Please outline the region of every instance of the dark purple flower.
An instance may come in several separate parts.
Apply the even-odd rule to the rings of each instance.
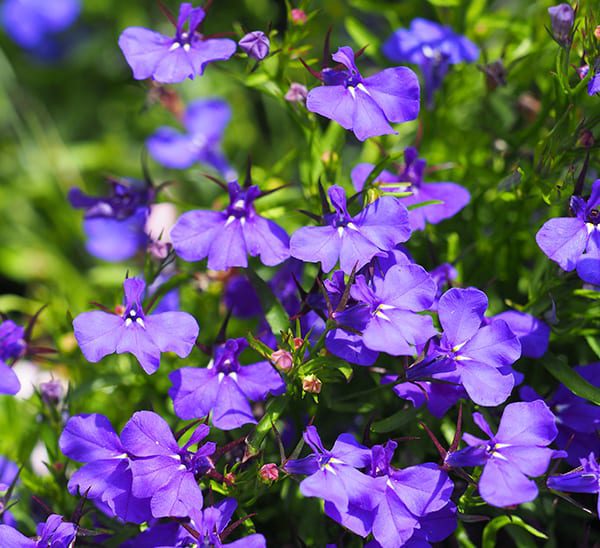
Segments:
[[[10,320],[5,320],[0,325],[0,394],[4,394],[13,395],[19,392],[21,385],[17,376],[7,362],[11,360],[15,360],[23,355],[26,349],[25,334],[25,329]]]
[[[44,54],[50,49],[54,49],[53,36],[65,30],[72,25],[77,18],[81,8],[79,0],[54,0],[50,3],[46,0],[5,0],[0,7],[0,20],[4,29],[13,40],[22,47]]]
[[[0,525],[0,539],[2,539],[2,545],[8,548],[70,548],[73,544],[76,538],[77,532],[77,526],[72,523],[64,521],[62,516],[55,514],[51,514],[45,522],[38,524],[37,531],[37,535],[35,539],[31,539],[25,536],[15,529],[7,525]]]
[[[369,465],[370,457],[370,450],[356,442],[353,436],[349,434],[340,434],[331,450],[326,450],[323,445],[315,427],[308,426],[303,436],[305,441],[313,451],[313,454],[298,460],[288,460],[283,467],[288,473],[297,474],[303,474],[309,476],[300,483],[300,491],[306,497],[318,497],[329,503],[341,513],[347,512],[350,505],[369,511],[373,510],[377,505],[381,497],[384,480],[368,476],[358,470]]]
[[[154,192],[143,182],[128,178],[117,180],[111,180],[111,194],[106,197],[94,197],[86,195],[76,188],[72,188],[69,192],[68,199],[73,207],[85,210],[84,230],[87,237],[86,247],[89,253],[101,259],[108,261],[122,261],[130,258],[147,245],[148,237],[144,230],[150,209],[150,205],[154,198]]]
[[[410,30],[399,29],[383,44],[383,53],[394,62],[409,62],[419,66],[423,75],[428,106],[433,104],[433,94],[441,85],[450,65],[465,62],[475,62],[479,56],[479,50],[476,45],[465,37],[455,33],[451,28],[422,18],[416,18],[411,21]]]
[[[194,419],[211,415],[213,425],[219,429],[230,430],[248,423],[256,423],[248,401],[263,401],[269,393],[280,396],[285,390],[285,383],[269,362],[265,361],[247,365],[240,365],[238,358],[241,353],[248,345],[245,339],[230,339],[215,349],[213,359],[206,368],[186,367],[173,371],[169,376],[174,386],[168,392],[173,401],[176,414],[183,419]]]
[[[397,133],[389,123],[400,123],[416,119],[419,111],[419,86],[417,76],[407,67],[398,67],[386,69],[367,78],[363,78],[355,64],[354,53],[350,47],[344,46],[331,56],[333,60],[343,65],[345,69],[323,69],[322,76],[324,85],[310,90],[306,103],[307,109],[339,123],[343,128],[352,130],[357,138],[362,141],[370,137]]]
[[[147,141],[148,151],[154,159],[168,168],[185,169],[190,167],[197,162],[211,166],[217,170],[228,180],[236,177],[235,172],[228,163],[221,150],[221,142],[224,131],[231,117],[231,112],[229,106],[225,101],[218,99],[201,99],[192,102],[188,105],[182,119],[182,123],[187,133],[183,134],[171,127],[160,127]]]
[[[324,221],[327,226],[299,228],[292,236],[290,242],[290,252],[293,257],[308,262],[321,262],[322,271],[329,272],[339,262],[344,273],[350,274],[354,267],[359,269],[367,263],[375,256],[380,256],[393,249],[399,243],[407,241],[410,236],[407,209],[394,197],[383,197],[370,204],[357,215],[351,216],[347,211],[345,190],[341,186],[334,185],[328,189],[328,194],[335,211],[325,215]]]
[[[466,206],[470,200],[470,193],[460,185],[449,182],[425,183],[423,179],[426,162],[418,157],[416,148],[409,147],[404,150],[405,164],[397,175],[383,170],[374,183],[385,183],[384,191],[405,192],[412,192],[410,196],[401,198],[403,204],[408,207],[431,201],[437,201],[441,202],[409,210],[409,219],[412,230],[424,230],[426,223],[435,224],[452,217]],[[371,171],[376,166],[366,163],[361,163],[354,168],[351,175],[354,187],[359,191],[363,190],[364,184]]]
[[[270,41],[267,35],[261,31],[253,31],[246,34],[239,42],[239,46],[248,56],[260,61],[264,59],[269,54],[270,48]]]
[[[575,13],[570,4],[566,3],[562,3],[547,9],[551,19],[552,33],[557,42],[562,45],[568,45],[571,41],[571,33],[574,21]]]
[[[197,427],[187,443],[180,448],[165,420],[155,413],[148,411],[135,412],[125,426],[121,434],[122,443],[126,450],[133,458],[131,465],[133,477],[132,492],[135,497],[151,497],[150,504],[152,514],[155,518],[166,517],[186,517],[203,506],[203,496],[196,480],[214,467],[209,457],[214,453],[216,446],[212,441],[198,446],[197,452],[190,451],[190,447],[199,443],[209,434],[209,427],[203,424]]]
[[[285,231],[275,223],[257,214],[253,203],[260,195],[260,189],[255,185],[243,189],[236,181],[228,184],[230,204],[224,211],[198,210],[185,213],[180,217],[171,231],[171,237],[176,253],[186,261],[200,261],[208,256],[208,268],[214,270],[225,270],[231,267],[248,267],[248,256],[260,256],[261,261],[268,266],[274,266],[289,258],[289,239]]]
[[[585,458],[581,458],[579,467],[565,474],[552,476],[547,479],[547,487],[554,490],[567,492],[584,493],[591,493],[598,494],[600,491],[600,466],[593,451]],[[600,497],[597,503],[597,511],[600,515]]]
[[[202,8],[193,8],[191,3],[181,3],[174,37],[169,37],[143,27],[131,27],[124,30],[119,39],[119,46],[132,70],[134,79],[141,80],[151,78],[161,83],[177,83],[202,75],[206,65],[211,62],[229,59],[236,51],[236,42],[226,38],[214,38],[204,37],[198,30],[206,14]]]
[[[114,314],[101,311],[86,312],[77,316],[73,322],[75,336],[82,351],[87,360],[94,363],[99,361],[108,354],[115,353],[119,354],[128,352],[134,355],[146,373],[151,374],[159,368],[161,352],[173,352],[182,358],[188,356],[193,349],[199,330],[196,320],[187,312],[168,312],[153,314],[145,314],[141,303],[145,288],[145,282],[137,277],[124,280],[124,289],[125,301],[122,314]]]
[[[579,276],[583,281],[595,285],[600,285],[600,178],[593,183],[591,196],[586,200],[579,196],[572,196],[570,206],[575,217],[561,217],[548,220],[536,234],[536,241],[543,252],[552,260],[558,263],[561,268],[568,272],[576,269]]]
[[[72,475],[67,486],[71,494],[78,494],[92,500],[109,509],[109,513],[125,521],[141,523],[150,519],[149,501],[147,493],[137,497],[132,494],[132,481],[131,458],[106,416],[97,414],[72,416],[67,422],[59,440],[59,445],[62,453],[71,459],[86,464]]]
[[[407,370],[408,380],[417,380],[419,375],[427,373],[435,378],[438,373],[456,373],[470,398],[477,404],[485,406],[495,406],[504,402],[510,394],[515,382],[511,366],[521,356],[521,346],[517,337],[503,320],[496,320],[488,326],[481,327],[488,302],[486,295],[480,290],[473,288],[462,289],[454,288],[446,292],[440,299],[438,305],[438,316],[444,332],[440,340],[431,344],[427,357],[420,365]]]
[[[452,466],[483,466],[483,471],[479,480],[479,491],[482,497],[488,504],[501,507],[520,504],[534,500],[538,494],[538,489],[534,481],[528,478],[542,476],[546,471],[552,458],[564,456],[563,451],[555,451],[547,447],[557,436],[557,429],[554,416],[546,404],[541,400],[530,402],[520,402],[507,405],[503,413],[497,433],[493,434],[490,427],[482,415],[478,413],[473,413],[473,420],[477,425],[490,439],[484,440],[465,433],[462,439],[470,446],[457,452],[447,454],[446,463]]]

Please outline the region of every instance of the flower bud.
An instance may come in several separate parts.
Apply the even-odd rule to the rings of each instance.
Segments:
[[[277,465],[273,463],[269,463],[262,466],[259,471],[259,476],[263,481],[268,483],[275,481],[279,478],[279,471]]]
[[[293,358],[290,352],[281,349],[276,351],[271,354],[271,359],[275,365],[278,369],[285,372],[290,370],[293,366]]]
[[[303,10],[295,8],[291,10],[291,17],[293,24],[298,25],[302,25],[306,23],[307,19],[306,13]]]
[[[57,380],[49,380],[51,381],[40,383],[40,394],[43,401],[48,405],[57,405],[63,397],[64,391],[61,381]]]
[[[260,61],[268,55],[270,50],[270,40],[263,31],[254,31],[245,35],[238,43],[240,47],[247,55]]]
[[[307,96],[308,92],[307,87],[299,83],[292,82],[289,89],[285,95],[284,99],[289,102],[301,102],[305,100]]]
[[[308,393],[319,394],[321,391],[322,386],[322,382],[321,382],[316,375],[311,374],[303,378],[302,383],[302,387],[304,391]]]
[[[570,34],[573,26],[575,13],[573,9],[568,3],[562,3],[558,5],[548,8],[548,12],[551,18],[551,23],[553,35],[555,39],[559,44],[564,45],[570,44],[571,40]]]
[[[298,349],[303,345],[304,341],[303,339],[299,337],[295,337],[293,340],[293,345],[296,350]]]

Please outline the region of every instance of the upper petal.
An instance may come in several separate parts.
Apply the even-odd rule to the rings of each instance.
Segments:
[[[514,445],[529,445],[548,446],[557,436],[556,420],[553,414],[543,400],[537,400],[532,402],[519,402],[510,404],[505,408],[496,437],[499,442]]]
[[[481,325],[483,317],[488,305],[488,300],[485,293],[475,288],[452,288],[443,294],[440,298],[438,306],[439,319],[446,339],[451,345],[458,345],[467,341],[476,333]]]

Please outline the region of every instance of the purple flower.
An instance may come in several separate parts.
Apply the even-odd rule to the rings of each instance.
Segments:
[[[267,35],[261,31],[253,31],[246,34],[239,42],[239,46],[248,56],[260,61],[264,59],[269,54],[270,48],[270,41]]]
[[[572,7],[567,3],[562,3],[547,9],[551,19],[552,33],[557,42],[562,45],[568,45],[571,41],[571,31],[573,27],[575,13]]]
[[[594,69],[594,73],[590,80],[588,84],[588,88],[587,89],[588,95],[592,96],[600,93],[600,64]]]
[[[581,493],[591,493],[598,494],[600,491],[600,466],[593,451],[587,458],[581,458],[579,467],[565,474],[552,476],[547,479],[547,488],[559,491]],[[600,513],[600,497],[597,503],[597,512]]]
[[[235,171],[230,167],[221,150],[221,140],[225,129],[231,117],[231,113],[228,103],[219,99],[201,99],[189,103],[181,121],[187,133],[183,134],[171,127],[160,127],[147,141],[148,151],[154,159],[166,167],[177,169],[187,169],[197,162],[212,166],[223,175],[226,179],[235,178]]]
[[[346,193],[342,187],[335,185],[328,189],[328,195],[336,212],[326,214],[324,218],[325,226],[300,228],[292,236],[290,242],[290,252],[293,257],[308,262],[321,262],[322,271],[330,272],[339,260],[341,269],[348,275],[355,268],[359,269],[367,263],[375,256],[381,256],[390,251],[399,243],[408,241],[410,234],[407,209],[394,197],[383,197],[370,204],[357,215],[351,216],[348,212],[346,204]]]
[[[114,353],[120,354],[128,352],[134,355],[146,373],[151,374],[159,368],[161,352],[173,352],[182,358],[189,355],[194,346],[199,330],[196,320],[187,312],[168,312],[146,315],[141,304],[145,288],[144,280],[136,278],[128,278],[124,282],[125,301],[122,314],[114,314],[101,311],[93,311],[80,314],[73,321],[74,333],[81,350],[88,361],[95,363],[107,355]]]
[[[430,201],[438,201],[442,202],[413,209],[409,211],[409,219],[412,230],[424,230],[426,223],[435,224],[452,217],[466,206],[470,200],[470,193],[460,185],[451,182],[425,183],[423,179],[426,162],[418,157],[417,149],[409,147],[404,150],[405,166],[395,174],[384,170],[378,177],[375,183],[385,183],[385,191],[391,191],[412,192],[412,195],[402,198],[402,203],[408,207]],[[352,171],[351,177],[356,191],[362,191],[367,177],[375,166],[367,163],[360,163]]]
[[[568,272],[576,269],[579,276],[584,282],[600,286],[600,178],[593,183],[591,195],[587,201],[579,196],[573,196],[570,203],[570,207],[575,217],[561,217],[548,220],[536,234],[536,241],[543,252],[552,260],[558,263],[561,268]]]
[[[53,36],[65,30],[72,25],[78,16],[81,8],[79,0],[54,0],[50,3],[46,0],[5,0],[0,8],[0,20],[5,30],[13,40],[23,48],[34,50],[44,55],[54,48]]]
[[[496,320],[500,320],[504,321],[518,338],[522,349],[522,356],[537,359],[543,357],[548,348],[550,333],[550,327],[545,323],[532,315],[514,310],[509,310],[496,315],[491,318],[484,318],[485,323],[488,324]]]
[[[18,475],[19,471],[19,467],[13,462],[5,458],[0,456],[0,492],[8,490],[15,480]]]
[[[78,494],[92,500],[109,509],[109,513],[129,522],[141,523],[150,519],[149,501],[147,493],[137,497],[132,494],[132,483],[131,458],[106,416],[97,414],[72,416],[67,422],[59,440],[61,452],[69,458],[86,464],[72,475],[67,486],[71,494]]]
[[[308,426],[304,434],[304,441],[313,449],[313,454],[298,460],[288,460],[284,466],[286,472],[294,474],[303,474],[309,476],[300,483],[300,490],[304,497],[318,497],[329,503],[341,513],[347,512],[350,505],[368,511],[373,510],[377,505],[381,496],[384,480],[368,476],[358,470],[369,465],[370,457],[370,450],[356,442],[351,434],[340,434],[331,450],[326,450],[323,446],[315,426]]]
[[[396,30],[383,46],[383,53],[394,62],[409,62],[419,66],[424,78],[428,106],[433,104],[433,94],[441,85],[450,65],[465,62],[475,62],[479,56],[479,50],[476,45],[465,37],[457,34],[450,28],[422,18],[416,18],[411,22],[410,30],[402,29]]]
[[[202,8],[193,8],[191,3],[181,3],[174,37],[169,37],[145,28],[131,27],[124,30],[119,39],[119,45],[128,63],[133,71],[133,77],[138,80],[152,78],[161,83],[177,83],[202,75],[206,65],[211,62],[228,59],[235,53],[236,43],[230,39],[204,37],[198,30],[206,14]]]
[[[7,320],[0,323],[0,394],[14,395],[19,392],[21,385],[17,376],[12,369],[6,362],[10,360],[15,360],[23,355],[26,349],[25,334],[25,329],[10,320]]]
[[[357,138],[362,141],[370,137],[397,133],[389,123],[400,123],[416,119],[419,111],[419,86],[417,76],[407,67],[398,67],[386,69],[367,78],[363,78],[355,65],[354,53],[350,47],[344,46],[331,56],[333,60],[343,65],[346,69],[324,69],[321,74],[324,85],[310,90],[306,103],[307,109],[339,123],[343,128],[352,130]]]
[[[480,290],[473,288],[462,289],[454,288],[446,292],[439,300],[438,309],[439,320],[444,332],[439,342],[434,342],[431,346],[426,360],[420,365],[407,371],[408,380],[414,379],[419,373],[427,372],[435,378],[437,373],[456,373],[470,398],[477,404],[485,406],[495,406],[504,402],[511,392],[515,382],[510,366],[521,356],[521,346],[517,337],[503,320],[496,320],[488,326],[481,327],[488,301],[486,295]]]
[[[538,477],[545,473],[552,458],[563,456],[563,452],[553,450],[547,447],[558,436],[554,416],[542,399],[531,402],[520,402],[507,405],[502,415],[497,433],[494,435],[484,417],[478,413],[473,413],[473,420],[477,425],[490,439],[484,440],[465,433],[462,439],[470,446],[457,452],[447,454],[446,463],[452,466],[484,466],[479,482],[479,491],[483,499],[489,504],[500,507],[520,504],[534,500],[538,494],[537,485],[528,477]]]
[[[227,498],[211,507],[205,508],[195,519],[200,523],[194,523],[200,536],[199,542],[200,546],[210,546],[216,548],[226,547],[235,548],[265,548],[266,544],[265,538],[260,534],[253,534],[233,542],[229,543],[223,543],[221,535],[227,527],[237,507],[237,501],[231,498]]]
[[[125,426],[121,434],[122,443],[128,453],[134,457],[131,464],[133,476],[132,492],[135,497],[151,497],[150,505],[153,517],[186,517],[203,506],[203,496],[196,480],[214,467],[209,457],[214,453],[216,447],[213,442],[206,443],[193,452],[188,449],[203,439],[209,434],[209,427],[203,424],[198,426],[187,443],[180,448],[167,423],[158,414],[148,411],[135,412]]]
[[[68,199],[73,207],[85,210],[84,230],[87,237],[86,249],[94,256],[107,261],[121,261],[131,258],[141,249],[145,248],[148,238],[144,230],[150,209],[150,205],[154,198],[154,192],[143,182],[131,179],[110,180],[112,186],[110,195],[106,197],[93,197],[86,195],[76,188],[72,188],[69,192]]]
[[[219,429],[230,430],[248,423],[256,423],[248,400],[263,401],[269,393],[279,395],[285,392],[285,383],[267,360],[249,365],[241,365],[238,360],[239,355],[248,345],[245,339],[230,339],[215,349],[214,358],[206,368],[184,367],[170,373],[169,377],[174,385],[168,392],[173,401],[176,414],[183,419],[192,419],[204,417],[212,412],[212,424]]]
[[[274,266],[289,258],[289,239],[285,231],[275,223],[257,214],[253,203],[260,195],[260,189],[255,185],[243,189],[236,181],[228,184],[230,204],[224,211],[198,210],[185,213],[180,217],[171,231],[171,239],[176,253],[186,261],[200,261],[208,256],[208,268],[214,270],[225,270],[231,267],[247,267],[248,262],[247,256],[260,256],[261,261],[268,266]]]
[[[77,526],[72,523],[64,521],[62,516],[55,514],[51,514],[45,522],[38,524],[37,531],[37,535],[35,539],[29,539],[15,529],[7,525],[0,525],[0,537],[4,546],[8,548],[70,548],[73,544],[76,538],[77,532]]]

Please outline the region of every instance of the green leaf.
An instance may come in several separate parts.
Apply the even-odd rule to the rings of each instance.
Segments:
[[[289,402],[289,398],[286,394],[273,399],[267,404],[265,413],[253,433],[249,435],[246,441],[247,448],[250,455],[255,455],[259,453],[265,438],[272,428],[272,426],[280,417],[286,408]]]
[[[461,2],[461,0],[428,0],[430,4],[431,4],[437,7],[456,7],[460,6]]]
[[[600,358],[600,341],[598,338],[590,336],[585,336],[586,340],[591,349],[593,350],[596,355]]]
[[[415,421],[416,419],[417,411],[415,408],[405,409],[399,411],[387,418],[373,423],[371,426],[371,431],[378,433],[386,433],[401,429],[404,426]]]
[[[566,358],[563,356],[548,355],[541,360],[545,368],[558,380],[562,383],[572,392],[576,395],[596,404],[600,406],[600,389],[592,385],[582,377],[572,368],[568,366]]]
[[[265,314],[268,323],[274,333],[278,335],[281,331],[285,331],[289,326],[289,318],[285,310],[279,301],[275,296],[265,281],[261,278],[253,270],[248,270],[248,275],[253,286],[257,293]]]
[[[412,210],[420,208],[431,205],[439,204],[443,204],[444,202],[440,200],[429,200],[427,201],[422,202],[415,204],[410,205],[406,208],[409,210]]]
[[[365,51],[365,55],[376,58],[380,50],[381,40],[374,34],[362,23],[354,17],[346,17],[344,21],[346,30],[359,49],[360,48],[368,46]]]
[[[495,548],[496,544],[496,539],[498,531],[504,527],[511,525],[520,527],[537,538],[548,540],[547,536],[522,520],[519,516],[513,515],[503,515],[492,519],[484,528],[482,539],[482,548]]]

